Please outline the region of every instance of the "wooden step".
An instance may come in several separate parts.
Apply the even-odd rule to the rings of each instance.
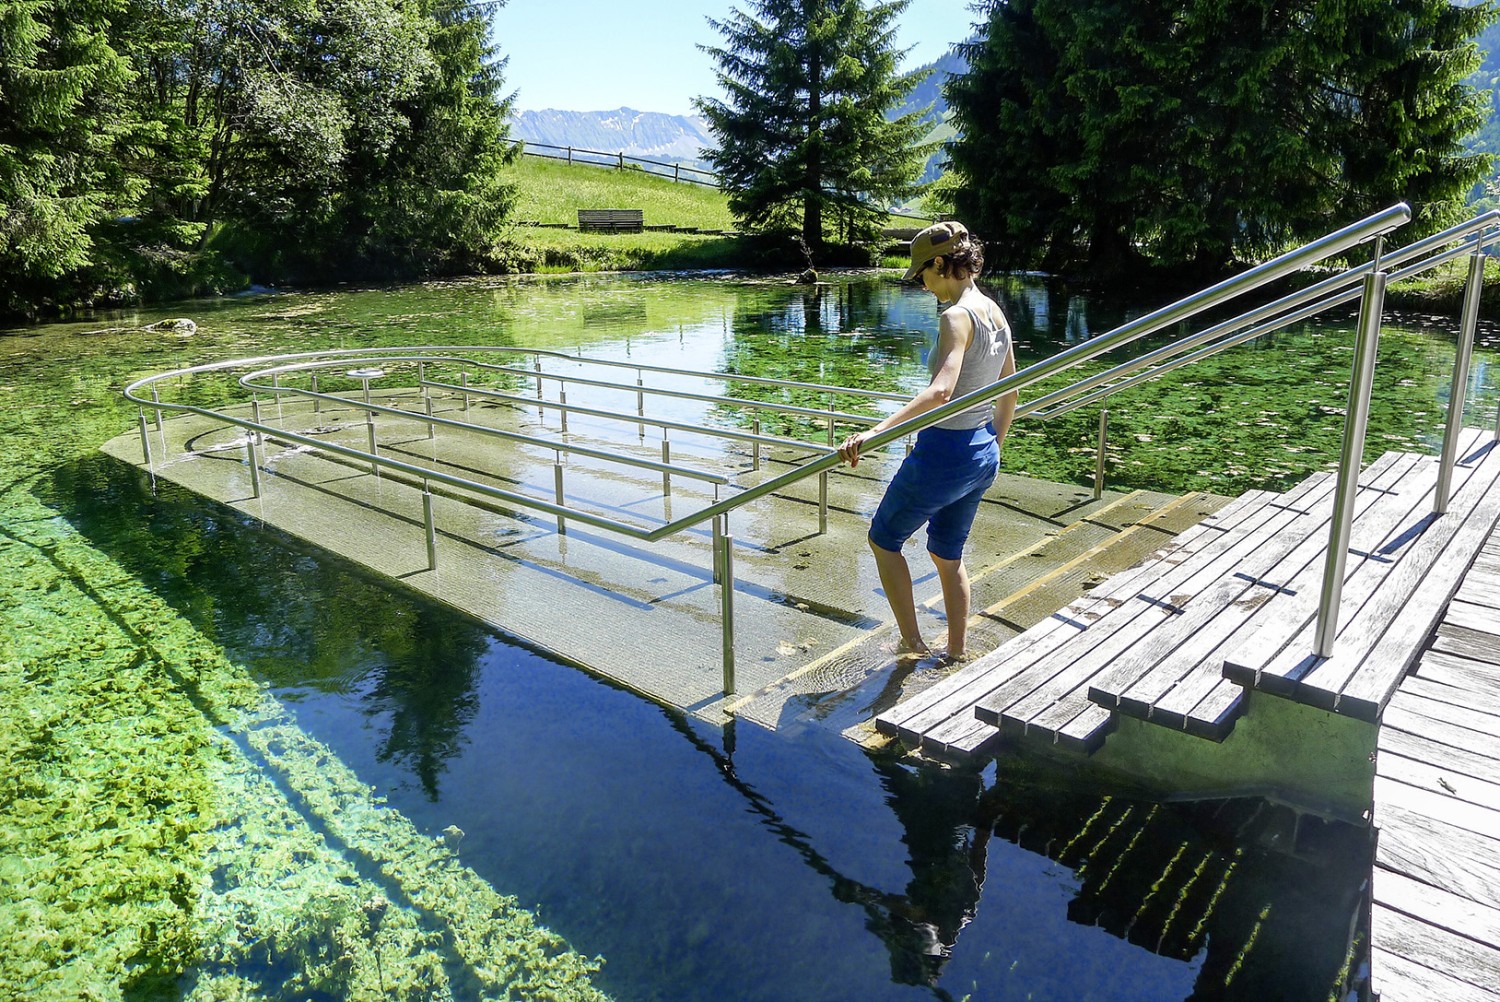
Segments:
[[[1244,688],[1222,676],[1223,653],[1276,610],[1278,597],[1316,591],[1321,577],[1329,521],[1326,517],[1314,525],[1303,526],[1301,539],[1282,538],[1275,545],[1252,555],[1257,571],[1248,563],[1233,570],[1199,599],[1199,615],[1182,617],[1160,628],[1089,686],[1089,698],[1108,709],[1220,742],[1231,732],[1243,701]],[[1384,543],[1405,512],[1395,505],[1379,505],[1420,462],[1417,455],[1389,454],[1364,474],[1354,502],[1355,524],[1354,547],[1375,549]],[[1331,516],[1331,497],[1319,512]]]
[[[1431,496],[1436,477],[1436,461],[1427,457],[1388,503],[1405,507],[1409,513],[1387,542],[1374,553],[1351,553],[1339,611],[1339,628],[1332,656],[1321,658],[1312,653],[1318,593],[1276,597],[1277,611],[1225,661],[1224,675],[1240,684],[1368,721],[1375,721],[1401,679],[1413,665],[1479,547],[1500,517],[1500,490],[1491,490],[1500,478],[1500,451],[1487,431],[1470,430],[1463,436],[1451,510],[1442,517],[1431,515]]]
[[[1116,664],[1135,666],[1135,646],[1154,636],[1159,629],[1180,618],[1186,629],[1203,627],[1226,604],[1239,598],[1251,581],[1300,540],[1305,532],[1323,520],[1320,510],[1331,505],[1332,481],[1326,477],[1312,478],[1281,499],[1269,500],[1257,513],[1239,523],[1219,544],[1164,574],[1131,589],[1120,604],[1091,626],[1087,636],[1074,638],[1027,665],[1008,682],[975,704],[975,714],[981,719],[1088,753],[1098,748],[1111,726],[1112,712],[1088,700],[1088,685]]]
[[[878,731],[939,754],[967,754],[976,752],[997,732],[994,726],[974,718],[973,704],[1013,676],[1019,663],[1033,647],[1049,650],[1081,632],[1124,600],[1130,588],[1142,586],[1205,548],[1213,547],[1236,522],[1254,513],[1275,495],[1265,492],[1250,492],[1176,536],[1121,575],[1116,575],[1062,609],[1056,611],[998,649],[974,661],[921,692],[876,717]]]
[[[1197,492],[1181,496],[1137,490],[1108,502],[1092,502],[1077,508],[1077,519],[983,564],[970,559],[972,610],[969,626],[971,649],[984,650],[1005,642],[1119,570],[1128,567],[1230,502],[1228,497]],[[820,724],[842,730],[861,725],[868,731],[870,717],[917,697],[941,675],[930,664],[913,671],[892,665],[893,624],[888,621],[852,643],[826,653],[779,681],[737,701],[731,708],[740,718],[767,723],[782,718],[787,699],[798,696],[801,716],[816,717]],[[917,592],[921,617],[946,618],[936,581],[919,581]],[[1002,483],[1001,490],[1016,494]]]

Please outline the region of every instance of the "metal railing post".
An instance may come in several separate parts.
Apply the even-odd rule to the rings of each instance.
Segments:
[[[139,421],[143,452],[143,460],[149,469],[153,464],[153,460],[149,438],[149,431],[148,422],[144,408],[139,410]]]
[[[260,406],[258,396],[252,396],[252,420],[257,425],[261,424],[261,417]],[[263,444],[264,440],[262,433],[258,430],[254,433],[258,442]]]
[[[1470,258],[1470,267],[1461,314],[1461,322],[1444,437],[1440,458],[1433,510],[1438,516],[1446,513],[1450,500],[1452,475],[1457,453],[1458,440],[1462,427],[1483,279],[1485,256],[1481,246]]]
[[[761,433],[761,423],[758,417],[752,420],[752,434],[757,438],[752,443],[752,470],[758,471],[761,467],[761,444],[759,440]]]
[[[373,412],[367,412],[367,428],[368,450],[372,457],[379,455],[377,445],[376,434],[376,430]],[[371,473],[377,476],[379,475],[378,465],[372,459],[371,466]]]
[[[543,388],[542,367],[541,356],[539,354],[534,356],[534,369],[536,376],[536,394],[538,401],[544,398]]]
[[[424,480],[423,508],[424,516],[425,533],[428,561],[428,571],[435,571],[437,567],[437,555],[436,534],[432,495],[430,491],[430,482]]]
[[[560,430],[565,435],[568,431],[568,415],[566,385],[559,385],[559,411],[561,426]]]
[[[733,537],[728,530],[726,514],[715,518],[717,563],[719,574],[722,636],[723,690],[726,697],[735,694],[734,625],[734,608],[733,601],[734,583],[732,546]]]
[[[637,403],[637,416],[643,419],[645,415],[644,398],[644,384],[642,370],[637,370],[637,377],[636,384],[638,388],[636,393]],[[644,438],[645,431],[645,427],[644,423],[638,423],[638,435]]]
[[[255,498],[261,497],[261,485],[259,463],[256,451],[256,445],[254,436],[247,436],[246,442],[251,474],[252,493]]]
[[[155,412],[155,419],[158,432],[164,433],[163,415],[162,410],[158,407]],[[156,386],[153,384],[152,391],[153,401],[159,403],[159,394]]]
[[[467,369],[461,371],[461,385],[464,390],[463,399],[463,410],[466,415],[470,409],[470,397],[467,392],[468,386],[468,378]]]
[[[722,579],[722,571],[720,558],[722,541],[721,537],[725,528],[725,515],[714,516],[711,522],[712,536],[712,572],[711,576],[713,584],[718,584]]]
[[[433,399],[429,394],[426,398],[425,404],[426,416],[429,418],[433,417],[434,411]],[[435,439],[436,422],[428,421],[428,439],[431,440]]]
[[[1095,500],[1101,499],[1104,489],[1106,474],[1106,450],[1109,412],[1107,408],[1100,411],[1099,434],[1097,450],[1093,494]]]
[[[318,374],[314,371],[311,375],[311,391],[315,394],[319,393],[318,382]],[[319,413],[321,408],[321,398],[316,396],[313,401],[313,413]]]
[[[1377,241],[1377,270],[1365,278],[1356,338],[1355,353],[1332,521],[1325,563],[1315,638],[1315,656],[1328,657],[1332,653],[1337,633],[1339,606],[1345,574],[1349,541],[1369,413],[1369,405],[1381,326],[1386,274],[1378,269],[1379,242]]]
[[[670,442],[665,436],[665,430],[664,435],[661,445],[662,464],[670,464],[671,460],[670,455]],[[671,492],[671,486],[670,473],[663,469],[662,478],[663,492],[664,496],[670,496]]]
[[[564,477],[563,468],[560,458],[560,454],[555,454],[554,468],[555,503],[561,508],[565,503],[564,488]],[[566,528],[564,516],[558,512],[557,519],[557,530],[559,535],[566,535]]]
[[[819,474],[819,534],[826,534],[828,525],[828,506],[829,472],[826,470]]]

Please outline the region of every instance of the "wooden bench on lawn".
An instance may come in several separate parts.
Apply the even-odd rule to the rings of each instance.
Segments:
[[[642,209],[578,209],[577,213],[579,231],[593,230],[627,232],[642,232],[644,213]]]

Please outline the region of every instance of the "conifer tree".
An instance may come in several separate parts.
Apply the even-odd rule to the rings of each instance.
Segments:
[[[117,146],[131,125],[123,96],[131,70],[109,41],[113,21],[122,5],[114,0],[19,0],[0,6],[0,312],[20,312],[71,295],[68,279],[93,261],[95,245],[89,228],[101,218],[130,211],[138,186],[118,169]]]
[[[1125,278],[1146,261],[1198,276],[1220,271],[1237,259],[1263,257],[1401,199],[1410,202],[1428,230],[1452,219],[1486,169],[1486,158],[1466,153],[1462,141],[1481,121],[1482,102],[1464,80],[1478,62],[1471,40],[1494,16],[1489,3],[1467,8],[1442,0],[1015,0],[984,0],[984,33],[965,49],[970,72],[950,81],[947,94],[961,136],[949,149],[960,179],[954,207],[991,239],[992,256],[1010,264],[1079,270],[1097,278]]]
[[[844,239],[865,239],[876,231],[890,201],[911,195],[929,150],[920,143],[925,131],[919,111],[889,121],[885,113],[899,105],[921,77],[896,72],[902,52],[894,48],[894,22],[911,0],[753,0],[748,11],[736,8],[727,20],[709,22],[726,39],[723,47],[701,47],[717,62],[716,74],[728,101],[702,97],[695,101],[719,145],[707,154],[728,194],[730,210],[742,224],[759,229],[798,232],[809,248],[819,248],[831,223]]]

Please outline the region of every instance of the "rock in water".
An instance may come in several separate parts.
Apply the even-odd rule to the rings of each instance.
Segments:
[[[192,333],[196,331],[196,324],[193,320],[186,318],[172,318],[163,320],[145,326],[142,330],[153,331],[187,333]]]

